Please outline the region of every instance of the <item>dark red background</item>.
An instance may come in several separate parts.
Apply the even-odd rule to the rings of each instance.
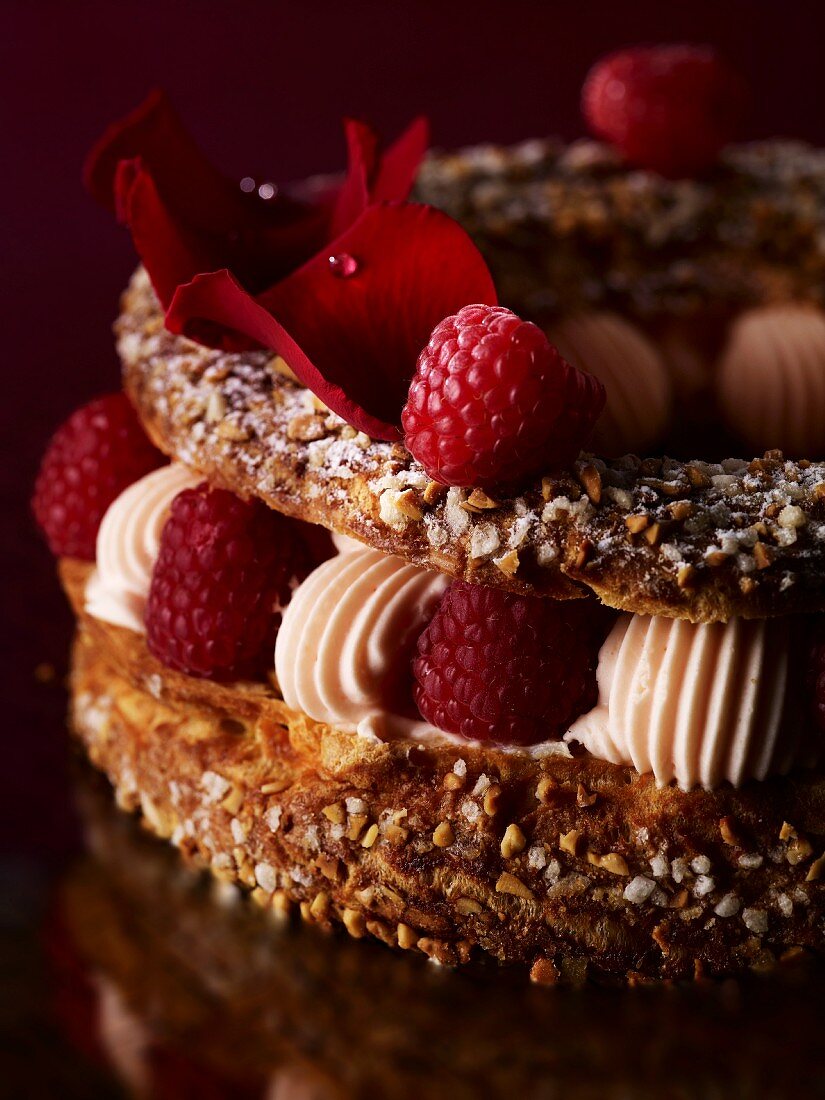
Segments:
[[[69,625],[48,555],[32,532],[26,505],[39,454],[50,431],[77,403],[118,383],[109,326],[134,259],[128,239],[82,192],[79,169],[85,150],[108,122],[137,103],[152,85],[164,85],[210,154],[229,172],[277,181],[339,167],[344,159],[339,123],[342,113],[361,114],[391,135],[417,111],[430,114],[437,144],[516,139],[550,133],[579,134],[578,91],[590,62],[608,49],[641,41],[687,40],[715,42],[751,78],[755,99],[747,137],[785,133],[825,144],[825,81],[818,4],[698,0],[692,2],[550,2],[468,3],[463,0],[418,3],[232,0],[49,2],[3,0],[0,10],[0,106],[4,147],[2,187],[3,419],[0,483],[2,487],[3,671],[10,708],[2,725],[4,796],[0,803],[7,848],[58,855],[70,835],[60,790],[65,758],[62,718],[65,700],[61,686],[36,684],[33,669],[44,660],[64,671]]]

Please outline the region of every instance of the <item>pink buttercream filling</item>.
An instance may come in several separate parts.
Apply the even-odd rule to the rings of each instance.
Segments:
[[[632,765],[639,773],[652,773],[659,785],[675,781],[683,788],[716,788],[725,780],[738,787],[749,780],[787,772],[794,766],[813,766],[822,755],[822,742],[797,713],[792,680],[791,619],[755,620],[734,619],[727,623],[697,624],[658,617],[623,614],[600,650],[598,669],[599,700],[595,708],[575,721],[565,739],[577,741],[595,756],[615,763]]]

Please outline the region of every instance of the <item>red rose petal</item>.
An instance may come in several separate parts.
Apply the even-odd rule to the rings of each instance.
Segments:
[[[257,343],[281,354],[300,380],[349,423],[376,439],[400,439],[398,421],[417,359],[437,322],[470,302],[496,303],[497,298],[490,273],[471,239],[456,222],[435,209],[423,205],[382,203],[369,208],[350,229],[296,272],[255,299],[242,289],[227,271],[200,276],[178,290],[167,315],[167,328],[206,342],[235,349]],[[329,256],[353,258],[357,270],[349,278],[334,274]]]
[[[348,168],[346,178],[336,199],[332,222],[332,235],[337,236],[352,224],[371,202],[404,200],[412,188],[416,173],[429,145],[429,127],[426,118],[417,117],[385,152],[379,156],[377,135],[369,125],[354,119],[345,119],[344,123],[348,152]]]
[[[108,128],[89,153],[84,166],[84,183],[96,201],[112,210],[116,209],[115,180],[119,161],[140,157],[167,203],[177,210],[186,211],[188,222],[213,226],[213,230],[232,224],[236,218],[235,186],[209,163],[187,131],[164,93],[157,88],[132,112]]]
[[[346,118],[344,124],[348,155],[348,165],[346,177],[335,201],[331,227],[331,238],[336,237],[355,221],[370,203],[370,183],[375,171],[378,145],[377,135],[368,125],[358,120]],[[405,194],[393,197],[405,198]]]
[[[375,133],[363,123],[347,122],[349,166],[345,184],[336,191],[316,195],[309,201],[302,201],[285,189],[266,201],[254,193],[243,193],[238,185],[217,172],[199,150],[164,94],[156,90],[132,113],[108,129],[86,160],[85,177],[90,193],[127,223],[162,303],[167,306],[177,285],[190,281],[198,273],[228,267],[247,288],[255,292],[287,276],[355,220],[372,200],[373,184],[382,198],[405,198],[425,148],[426,126],[418,119],[380,159]],[[120,170],[122,163],[131,161],[131,167]]]
[[[429,123],[425,117],[419,115],[386,151],[381,158],[371,189],[372,201],[391,201],[406,198],[411,191],[419,166],[425,155],[430,141]]]
[[[119,162],[114,188],[119,216],[129,226],[135,248],[149,275],[158,298],[165,307],[169,304],[178,286],[192,278],[192,274],[212,266],[210,250],[199,234],[189,231],[169,210],[160,197],[154,179],[145,169],[140,159]]]

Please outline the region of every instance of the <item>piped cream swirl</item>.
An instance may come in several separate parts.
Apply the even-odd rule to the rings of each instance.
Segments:
[[[617,456],[632,451],[641,453],[657,442],[664,433],[670,420],[673,397],[671,380],[663,358],[655,346],[639,328],[616,314],[606,311],[594,311],[564,317],[548,331],[548,336],[568,362],[598,378],[606,389],[606,405],[593,432],[591,444],[593,450],[609,456]]]
[[[794,766],[812,766],[822,754],[822,742],[794,712],[796,691],[792,690],[792,619],[732,620],[728,623],[694,624],[680,620],[626,614],[621,616],[600,650],[598,669],[599,700],[595,708],[574,723],[565,739],[579,741],[594,757],[632,766],[640,773],[652,773],[660,785],[676,780],[681,788],[716,788],[725,780],[738,787],[748,780],[786,773]]]
[[[759,307],[744,313],[734,322],[719,368],[718,388],[720,404],[729,426],[755,451],[778,447],[797,457],[819,459],[825,456],[825,313],[811,306],[790,303]]]
[[[407,689],[412,648],[449,583],[445,576],[407,564],[400,559],[368,548],[339,555],[318,567],[298,587],[284,613],[276,644],[275,667],[279,686],[286,705],[318,721],[356,726],[367,718],[394,712]]]
[[[199,484],[203,479],[178,463],[156,469],[130,486],[116,498],[105,513],[98,532],[96,547],[96,569],[86,588],[86,609],[93,617],[141,633],[145,633],[144,614],[154,565],[159,552],[160,536],[173,500],[182,490]]]

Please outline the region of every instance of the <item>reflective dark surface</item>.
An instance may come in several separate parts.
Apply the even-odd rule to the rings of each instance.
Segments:
[[[235,891],[187,870],[172,847],[145,834],[134,819],[115,809],[108,786],[84,764],[73,767],[74,796],[86,847],[52,883],[18,879],[6,896],[3,959],[4,1084],[9,1096],[213,1098],[255,1097],[264,1100],[333,1100],[365,1097],[637,1098],[825,1097],[825,1058],[821,1007],[825,986],[823,967],[807,962],[741,981],[623,990],[534,987],[521,976],[493,968],[458,974],[374,944],[275,922]]]

